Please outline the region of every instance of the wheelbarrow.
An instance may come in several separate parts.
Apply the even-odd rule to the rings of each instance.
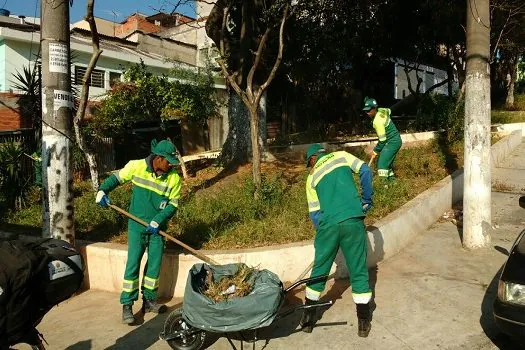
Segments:
[[[287,293],[304,284],[318,282],[322,280],[326,280],[328,276],[321,276],[299,280],[286,288],[276,275],[266,270],[262,270],[269,278],[264,279],[266,283],[261,289],[256,286],[248,296],[235,298],[238,304],[225,302],[215,303],[203,296],[199,296],[200,291],[196,289],[195,276],[201,273],[198,269],[203,269],[203,265],[207,268],[221,268],[225,266],[212,266],[197,263],[190,272],[183,302],[183,307],[171,312],[164,323],[164,328],[159,335],[160,339],[166,341],[172,349],[183,350],[196,350],[201,349],[212,334],[216,334],[225,336],[233,349],[237,349],[231,339],[231,335],[240,334],[242,341],[251,342],[254,350],[257,339],[257,330],[270,326],[273,322],[300,310],[332,306],[333,301],[321,302],[311,305],[300,305],[287,308],[282,310]],[[250,340],[245,338],[244,333],[249,331],[252,336]],[[232,266],[240,264],[229,264]],[[226,320],[221,324],[222,319]]]

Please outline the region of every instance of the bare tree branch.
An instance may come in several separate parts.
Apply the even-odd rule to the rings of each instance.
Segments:
[[[85,115],[85,112],[88,100],[89,89],[89,85],[90,77],[103,50],[100,49],[100,44],[99,37],[95,20],[93,14],[94,0],[88,0],[87,5],[87,13],[84,18],[89,24],[92,36],[92,41],[93,53],[83,78],[82,90],[81,90],[79,107],[76,114],[75,119],[77,123],[82,121]]]
[[[80,130],[80,126],[84,119],[87,105],[88,102],[90,77],[102,52],[100,46],[99,37],[93,12],[94,4],[94,0],[87,0],[87,12],[84,18],[89,24],[91,30],[93,53],[83,78],[83,82],[80,97],[79,107],[73,121],[77,144],[84,153],[88,162],[90,170],[92,185],[94,190],[98,189],[98,171],[95,156],[87,144]]]
[[[404,70],[407,80],[408,89],[412,95],[417,96],[419,93],[419,89],[420,85],[419,81],[419,77],[417,74],[417,67],[415,68],[411,66],[410,65],[407,60],[404,60]],[[410,72],[414,70],[415,69],[416,71],[416,76],[418,79],[417,92],[412,86],[412,84],[410,76]]]
[[[237,82],[235,78],[238,74],[232,74],[229,72],[223,59],[218,59],[217,62],[221,68],[223,74],[226,78],[230,84],[231,86],[247,106],[251,105],[250,101],[247,97],[246,93],[244,93]]]
[[[229,6],[225,6],[223,10],[223,17],[221,30],[220,47],[220,53],[221,57],[225,58],[225,42],[224,44],[225,33],[226,23],[229,11]]]
[[[256,69],[257,69],[260,62],[262,56],[262,52],[265,46],[270,33],[270,27],[268,27],[264,33],[259,43],[259,45],[258,49],[256,53],[254,62],[249,72],[247,80],[247,94],[250,99],[253,100],[253,80],[255,73]]]
[[[429,88],[428,87],[427,91],[423,94],[428,95],[433,91],[438,88],[450,82],[452,80],[449,78],[446,79],[438,83],[433,85]]]
[[[511,17],[511,13],[509,10],[509,14],[507,17],[506,21],[501,30],[498,37],[497,41],[495,42],[493,52],[490,59],[490,63],[493,63],[494,60],[499,46],[500,41],[503,35],[503,33]]]
[[[284,44],[284,28],[288,13],[290,4],[288,2],[285,7],[280,27],[279,34],[279,49],[277,57],[273,67],[270,73],[266,82],[262,84],[257,93],[256,98],[255,105],[258,106],[260,100],[263,93],[268,87],[274,78],[277,70],[281,62],[283,54]]]

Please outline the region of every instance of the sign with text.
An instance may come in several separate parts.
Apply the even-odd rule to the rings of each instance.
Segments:
[[[49,71],[56,73],[67,73],[68,71],[69,59],[68,54],[67,45],[60,43],[49,43]]]

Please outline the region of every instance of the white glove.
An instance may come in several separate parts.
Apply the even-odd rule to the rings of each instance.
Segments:
[[[105,192],[100,190],[100,191],[97,192],[96,199],[96,204],[97,204],[103,207],[108,207],[108,206],[110,203],[109,197],[105,194]]]

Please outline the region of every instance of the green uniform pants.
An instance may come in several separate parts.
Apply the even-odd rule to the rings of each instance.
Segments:
[[[142,285],[142,292],[145,299],[150,300],[156,300],[159,281],[159,277],[164,246],[164,238],[159,235],[153,236],[146,232],[143,226],[129,219],[128,224],[128,253],[122,291],[120,298],[120,304],[131,304],[138,299],[139,293],[139,274],[140,264],[144,253],[147,248],[148,258],[144,270]]]
[[[378,170],[378,175],[381,177],[386,177],[386,178],[394,176],[393,165],[398,152],[401,149],[402,142],[400,137],[393,140],[389,140],[381,151],[379,155],[377,166]]]
[[[352,295],[355,303],[361,304],[365,304],[369,302],[372,295],[369,283],[369,279],[367,265],[367,236],[364,224],[363,219],[359,218],[352,218],[337,224],[324,228],[318,230],[315,237],[314,244],[315,252],[314,265],[312,270],[311,277],[315,277],[325,275],[329,273],[339,248],[342,250],[350,274],[350,278],[352,289]],[[311,300],[318,300],[326,285],[326,280],[316,283],[307,285],[306,293],[306,297]]]

